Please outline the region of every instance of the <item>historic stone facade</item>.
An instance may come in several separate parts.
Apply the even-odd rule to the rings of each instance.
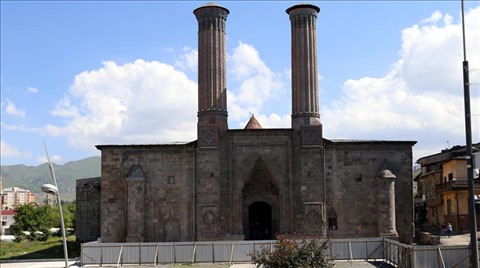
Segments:
[[[319,8],[313,5],[301,4],[287,9],[292,26],[292,129],[263,129],[253,116],[245,129],[229,129],[227,121],[225,65],[225,24],[229,10],[214,4],[209,4],[194,10],[199,29],[198,128],[198,140],[184,144],[138,145],[97,145],[102,154],[101,197],[101,237],[104,242],[136,242],[253,239],[272,239],[277,233],[291,236],[346,237],[372,237],[380,236],[397,237],[406,243],[412,240],[413,204],[411,170],[413,141],[358,141],[325,139],[322,134],[319,111],[316,45],[316,19]]]

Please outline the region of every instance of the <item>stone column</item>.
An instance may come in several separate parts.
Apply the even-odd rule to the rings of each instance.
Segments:
[[[145,236],[144,232],[145,226],[145,177],[140,165],[134,165],[131,170],[126,180],[127,184],[127,233],[126,242],[144,242]]]
[[[291,44],[292,78],[292,128],[297,129],[305,125],[320,125],[318,86],[317,53],[316,26],[317,15],[320,10],[317,6],[308,4],[301,4],[290,7],[286,10],[291,22]]]
[[[226,20],[229,13],[228,9],[212,3],[210,3],[193,10],[198,22],[198,125],[197,129],[198,141],[200,147],[216,147],[218,144],[219,136],[228,129],[227,115],[226,68]]]
[[[381,237],[388,237],[397,238],[398,234],[396,230],[395,207],[395,187],[394,185],[396,177],[390,170],[383,170],[377,177],[377,204],[378,226],[378,232]]]

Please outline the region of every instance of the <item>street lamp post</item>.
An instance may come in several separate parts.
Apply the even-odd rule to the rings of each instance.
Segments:
[[[68,266],[68,253],[66,239],[66,234],[63,215],[62,207],[60,197],[59,191],[58,191],[57,187],[51,184],[43,184],[41,187],[42,191],[48,194],[51,194],[56,195],[59,209],[61,225],[61,230],[62,234],[64,251],[65,263],[65,267],[67,268]]]
[[[50,161],[48,153],[45,142],[44,140],[44,145],[46,153],[50,171],[52,178],[53,185],[51,184],[45,184],[41,186],[42,191],[48,194],[51,194],[56,195],[59,209],[60,219],[61,225],[61,229],[63,240],[64,255],[65,261],[65,268],[69,268],[68,261],[68,251],[67,247],[66,234],[63,214],[61,202],[60,195],[57,184],[57,182],[55,174],[52,163]]]
[[[464,95],[465,122],[466,144],[467,175],[468,181],[468,205],[470,228],[471,261],[471,268],[479,268],[478,250],[477,231],[476,213],[474,195],[475,195],[474,184],[472,144],[471,123],[470,95],[469,66],[466,57],[465,26],[464,9],[464,1],[461,0],[462,26],[463,48],[463,54],[464,58],[462,66],[463,77]]]

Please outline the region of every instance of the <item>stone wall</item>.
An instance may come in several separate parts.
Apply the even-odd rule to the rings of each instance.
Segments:
[[[377,204],[382,189],[378,189],[378,176],[384,170],[390,170],[396,177],[394,182],[395,192],[395,210],[396,230],[401,241],[410,242],[413,236],[412,224],[413,220],[412,210],[413,206],[412,179],[411,175],[412,163],[411,151],[413,142],[397,142],[371,141],[369,142],[335,142],[326,144],[326,172],[328,184],[327,210],[335,211],[337,219],[337,230],[329,230],[327,235],[333,237],[363,237],[380,236],[379,228],[382,223]]]
[[[303,146],[299,135],[289,129],[251,130],[227,131],[219,147],[205,148],[196,148],[194,143],[178,145],[99,146],[102,151],[102,238],[104,242],[137,241],[141,242],[166,241],[215,240],[252,239],[252,216],[250,209],[266,208],[266,212],[271,214],[271,222],[263,222],[270,226],[262,226],[271,238],[276,234],[287,234],[291,236],[350,237],[375,237],[382,236],[397,237],[404,242],[410,242],[412,238],[413,204],[411,171],[412,164],[411,153],[413,142],[377,141],[323,141],[324,146]],[[385,174],[391,174],[392,178],[385,180]]]
[[[94,178],[78,179],[76,182],[76,214],[75,233],[77,242],[83,243],[97,240],[100,236],[100,216],[101,208],[100,204],[101,194],[101,177],[96,177]]]
[[[127,237],[139,237],[146,242],[155,241],[185,241],[192,240],[193,234],[193,206],[192,202],[193,190],[193,146],[189,144],[181,145],[152,145],[98,146],[102,151],[102,227],[101,234],[104,242],[125,242]],[[128,191],[127,179],[131,173],[134,166],[140,168],[143,174],[144,191],[142,196],[135,197],[136,206],[129,205],[128,193],[136,193],[135,189]],[[129,215],[133,215],[140,220],[127,223]],[[128,224],[132,227],[127,230]],[[142,211],[141,215],[137,214]]]

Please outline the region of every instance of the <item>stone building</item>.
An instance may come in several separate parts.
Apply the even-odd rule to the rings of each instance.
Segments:
[[[103,242],[125,242],[267,239],[274,238],[276,234],[285,234],[291,237],[309,236],[326,237],[396,237],[409,243],[413,235],[412,152],[413,141],[336,140],[323,138],[319,109],[316,33],[316,19],[320,8],[309,4],[294,5],[286,10],[291,22],[292,44],[292,126],[286,129],[263,129],[253,115],[244,129],[229,129],[227,120],[226,49],[226,21],[229,10],[215,4],[208,4],[193,10],[198,22],[198,111],[197,140],[182,144],[136,145],[96,145],[102,156],[101,189],[101,237]]]
[[[76,180],[76,214],[75,229],[76,241],[81,243],[84,242],[93,241],[97,240],[100,236],[101,192],[101,178],[97,177],[92,178],[88,178]]]

